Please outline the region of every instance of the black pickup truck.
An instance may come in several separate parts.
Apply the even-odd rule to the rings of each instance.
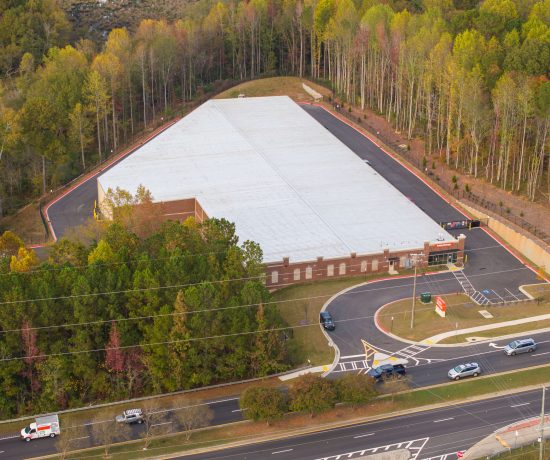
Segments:
[[[385,364],[371,370],[366,374],[373,378],[377,381],[382,381],[391,378],[399,378],[406,375],[406,369],[404,365],[400,364]]]

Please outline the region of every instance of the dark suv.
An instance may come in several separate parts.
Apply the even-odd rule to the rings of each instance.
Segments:
[[[406,369],[404,365],[400,364],[385,364],[375,368],[371,369],[367,374],[368,375],[377,381],[382,381],[391,378],[399,378],[406,375]]]
[[[332,317],[329,312],[325,311],[324,311],[320,313],[320,323],[323,325],[324,329],[331,331],[335,330],[335,325],[333,320]]]

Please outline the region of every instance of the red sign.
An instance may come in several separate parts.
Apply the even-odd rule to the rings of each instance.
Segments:
[[[441,317],[445,317],[446,313],[446,304],[444,300],[439,296],[436,296],[436,310],[435,308],[436,313],[440,315]]]
[[[464,452],[460,451],[458,451],[456,455],[457,455],[457,458],[463,458]]]
[[[450,247],[453,246],[453,243],[438,243],[440,244],[436,244],[435,247],[438,248]]]

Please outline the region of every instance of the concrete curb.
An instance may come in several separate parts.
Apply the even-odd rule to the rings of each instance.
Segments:
[[[540,425],[540,417],[534,417],[521,421],[514,422],[498,429],[477,443],[465,452],[463,458],[471,460],[494,456],[502,453],[511,452],[512,449],[520,448],[536,442],[540,439],[540,432],[538,428]],[[544,435],[544,439],[550,438],[550,434],[547,429]],[[506,435],[514,431],[514,436],[513,441]],[[549,416],[545,414],[545,424],[548,422]]]
[[[454,401],[444,401],[440,403],[431,404],[374,416],[357,417],[352,419],[301,428],[287,432],[257,437],[252,440],[245,440],[179,452],[149,458],[158,460],[174,458],[183,454],[188,455],[217,451],[229,448],[288,438],[301,435],[314,433],[336,428],[342,428],[365,423],[414,414],[456,405],[491,399],[497,397],[532,391],[542,388],[540,384],[536,384],[523,387],[470,397]],[[464,381],[439,384],[407,391],[397,392],[392,395],[397,395],[432,389],[448,385],[461,385]],[[226,424],[202,428],[198,430],[202,431],[251,422],[245,420],[238,422],[233,422]],[[506,374],[511,372],[503,372],[478,377],[477,381]],[[60,454],[51,454],[46,456],[36,457],[36,460],[57,458]],[[102,446],[98,446],[71,452],[71,454],[99,449]],[[550,367],[546,364],[523,369],[519,372],[540,368]],[[115,444],[112,446],[125,445],[140,441],[138,439]],[[153,438],[158,439],[180,435],[180,432]],[[389,395],[380,395],[377,399],[389,398]]]

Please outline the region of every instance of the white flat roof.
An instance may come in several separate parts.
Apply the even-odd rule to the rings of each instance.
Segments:
[[[360,254],[380,253],[386,248],[397,250],[422,248],[425,241],[451,241],[455,239],[288,97],[283,96],[210,100],[103,174],[97,179],[104,191],[119,187],[134,194],[141,183],[150,191],[155,201],[168,201],[195,197],[209,217],[225,218],[234,223],[241,242],[251,240],[261,244],[265,262],[281,261],[283,257],[290,257],[291,262],[314,260],[320,255],[326,258],[347,257],[352,252]]]

